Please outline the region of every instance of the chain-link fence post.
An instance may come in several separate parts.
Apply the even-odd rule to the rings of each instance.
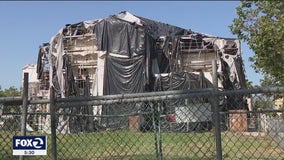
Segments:
[[[222,152],[221,139],[220,116],[219,105],[218,107],[219,102],[218,99],[219,99],[216,93],[218,92],[218,83],[217,68],[217,64],[216,60],[212,60],[212,64],[213,80],[213,98],[212,102],[213,112],[213,116],[215,132],[216,142],[216,148],[217,158],[218,160],[222,160]]]
[[[152,120],[153,130],[155,143],[156,159],[159,160],[160,160],[159,147],[159,142],[158,144],[159,139],[157,126],[156,122],[157,124],[156,120],[157,122],[157,113],[158,115],[157,111],[158,112],[156,107],[158,106],[153,105],[152,108]]]
[[[29,78],[28,80],[29,75],[28,73],[24,73],[23,89],[22,98],[22,108],[21,125],[21,134],[22,136],[26,136],[26,130],[27,116],[28,100],[28,82]],[[19,159],[22,160],[25,158],[21,155],[20,157],[19,155]]]
[[[163,102],[159,102],[161,103],[158,103],[158,111],[157,115],[158,121],[158,130],[159,144],[159,156],[160,160],[163,160],[163,156],[162,145],[162,140],[161,125],[161,118],[160,120],[161,116],[161,106]]]
[[[56,111],[55,106],[56,108],[55,103],[55,93],[54,88],[52,85],[50,88],[50,106],[51,122],[51,135],[52,151],[52,158],[53,160],[57,160],[57,154],[56,133]]]

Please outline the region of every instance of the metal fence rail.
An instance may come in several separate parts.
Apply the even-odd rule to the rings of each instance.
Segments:
[[[20,159],[12,154],[12,136],[17,135],[22,135],[23,116],[27,118],[25,123],[26,135],[47,135],[47,156],[23,156],[24,159],[122,159],[220,159],[284,159],[284,140],[283,109],[274,109],[275,94],[284,93],[284,87],[276,88],[257,88],[249,90],[219,91],[212,89],[206,89],[183,91],[169,91],[148,93],[126,94],[91,97],[77,97],[60,99],[56,99],[52,88],[49,100],[29,100],[24,104],[22,98],[0,97],[0,159]],[[28,112],[24,115],[22,109],[25,104]],[[243,106],[251,106],[251,110],[243,109]],[[239,97],[240,101],[235,101],[233,97]]]

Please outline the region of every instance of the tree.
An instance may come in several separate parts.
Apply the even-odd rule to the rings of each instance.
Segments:
[[[263,79],[261,79],[260,83],[261,81],[261,86],[264,87],[275,86],[279,85],[279,81],[276,79],[274,79],[276,78],[269,75],[265,74],[264,75]]]
[[[252,81],[250,81],[247,79],[245,79],[246,83],[246,88],[248,89],[252,89],[254,87],[252,83]]]
[[[17,89],[16,87],[12,86],[4,90],[1,89],[1,85],[0,87],[0,97],[8,97],[17,96],[21,96],[21,89]]]
[[[258,72],[263,72],[267,77],[265,78],[270,78],[276,83],[280,84],[284,84],[284,19],[284,0],[275,0],[273,1],[242,1],[240,5],[236,9],[238,17],[233,20],[233,24],[229,26],[233,34],[237,35],[239,39],[243,40],[243,41],[248,43],[249,46],[255,53],[253,57],[250,57],[250,61],[254,62],[253,67]]]
[[[13,86],[10,87],[3,90],[2,89],[0,85],[0,97],[10,97],[21,96],[22,88],[19,89]],[[20,107],[16,105],[5,105],[5,103],[3,107],[0,103],[0,116],[2,113],[19,112],[20,112]]]

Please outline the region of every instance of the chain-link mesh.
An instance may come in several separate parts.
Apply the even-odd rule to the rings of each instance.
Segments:
[[[217,159],[217,151],[216,134],[221,134],[222,159],[284,159],[284,134],[283,103],[274,92],[263,92],[251,94],[250,89],[243,92],[233,92],[221,94],[205,93],[176,95],[172,93],[155,96],[131,96],[112,99],[102,95],[100,99],[92,98],[76,101],[69,99],[64,101],[56,100],[56,151],[57,159],[156,159]],[[0,151],[1,159],[18,159],[18,156],[12,156],[12,139],[14,135],[20,135],[21,117],[21,105],[2,105],[0,121]],[[28,106],[27,129],[27,135],[47,135],[47,156],[29,156],[24,159],[52,159],[51,128],[49,108],[49,104],[37,104]],[[216,133],[214,104],[218,107],[220,114],[220,133]]]
[[[248,109],[238,109],[232,108],[226,112],[221,113],[226,120],[225,122],[227,130],[222,132],[222,140],[223,158],[226,159],[283,159],[284,149],[284,145],[283,107],[283,99],[279,99],[276,94],[272,93],[264,93],[260,94],[254,94],[242,96],[245,97],[245,102],[240,105],[246,104],[248,107]],[[233,94],[233,96],[241,96],[237,94]],[[280,105],[278,105],[276,101],[280,101]],[[228,102],[229,104],[233,102]]]
[[[14,159],[16,158],[12,156],[12,140],[14,135],[18,135],[22,133],[20,131],[21,125],[21,110],[20,106],[16,105],[6,105],[0,104],[0,132],[1,130],[0,137],[0,143],[1,147],[0,152],[1,158],[6,159]]]
[[[13,143],[12,145],[13,136],[22,136],[21,129],[22,105],[16,105],[12,104],[0,104],[0,159],[6,160],[19,159],[19,156],[12,156],[13,150]],[[27,157],[27,159],[48,159],[46,160],[52,159],[51,155],[50,134],[48,134],[48,130],[50,130],[50,122],[48,122],[47,118],[49,115],[44,108],[47,104],[42,105],[29,105],[28,110],[26,128],[26,135],[28,136],[32,135],[41,136],[47,136],[47,156]]]

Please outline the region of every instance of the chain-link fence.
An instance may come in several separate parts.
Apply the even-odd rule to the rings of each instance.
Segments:
[[[216,91],[209,89],[182,91],[170,91],[89,97],[77,97],[61,99],[55,98],[56,95],[52,94],[50,100],[29,100],[27,108],[26,129],[26,135],[47,135],[47,156],[24,156],[25,159],[83,159],[184,159],[284,159],[284,134],[283,111],[281,105],[281,99],[276,98],[284,92],[284,88],[265,88],[259,89],[228,91]],[[0,159],[19,159],[19,156],[12,156],[12,138],[16,135],[21,135],[21,124],[23,120],[22,99],[2,97],[0,101]]]
[[[6,160],[19,159],[19,156],[13,156],[13,136],[19,136],[23,135],[22,125],[23,119],[23,106],[21,97],[0,97],[0,159]],[[50,130],[49,125],[50,127],[50,121],[48,122],[47,118],[50,114],[44,109],[48,104],[41,103],[39,104],[29,104],[27,107],[27,111],[25,123],[25,135],[30,136],[46,136],[48,140],[47,143],[48,148],[46,152],[51,153],[51,147],[50,139],[51,135],[46,131]],[[27,159],[52,159],[51,154],[46,155],[48,156],[42,157],[27,157]]]

